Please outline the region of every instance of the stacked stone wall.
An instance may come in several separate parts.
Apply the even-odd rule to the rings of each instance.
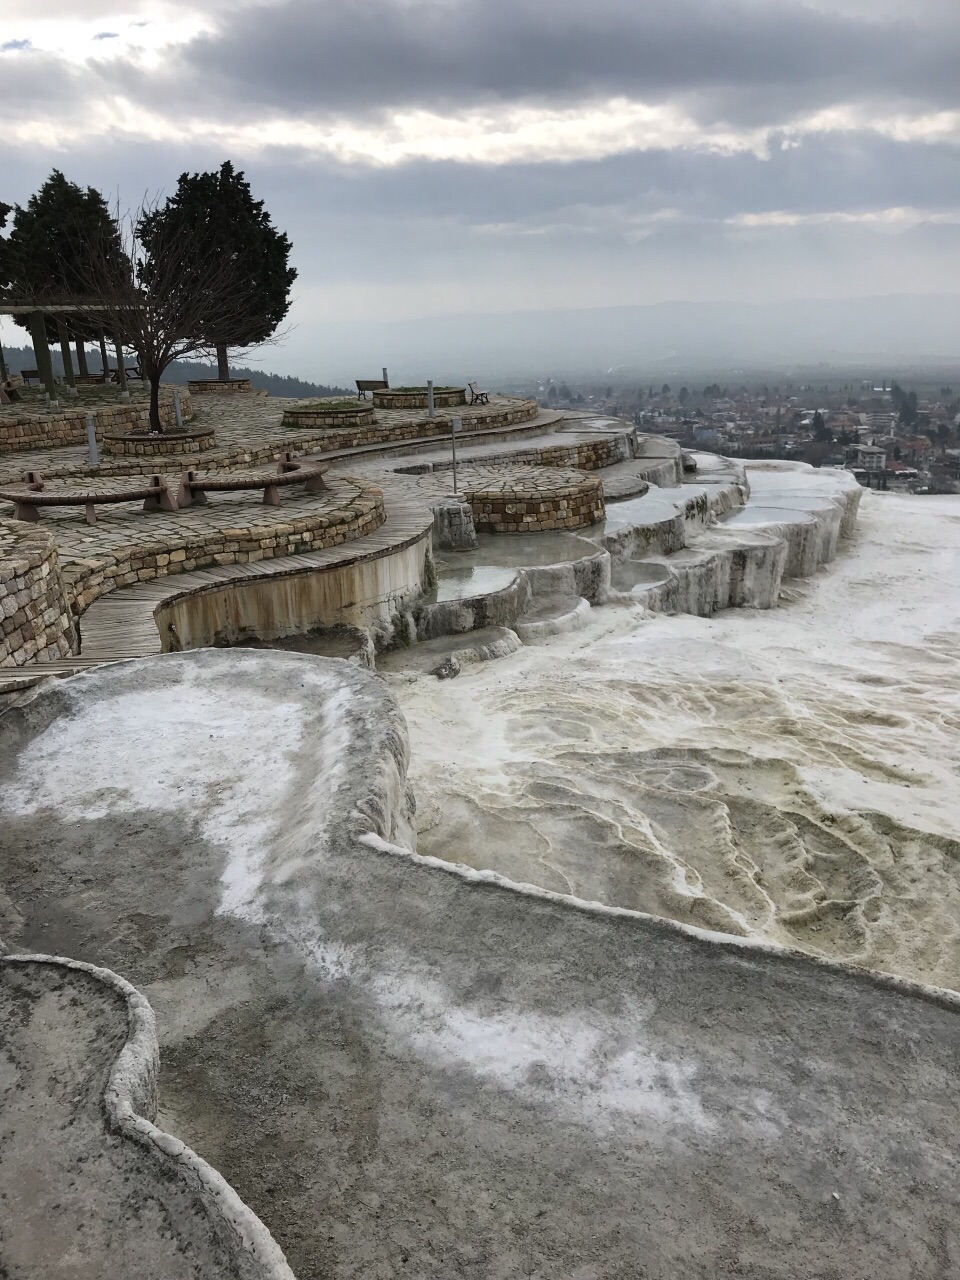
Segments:
[[[50,449],[86,443],[86,413],[93,413],[98,439],[106,432],[114,433],[149,428],[149,404],[139,401],[125,403],[92,406],[88,409],[73,407],[56,412],[26,410],[20,405],[0,410],[0,453],[39,449]],[[162,389],[159,408],[161,424],[168,429],[177,425],[171,390]],[[182,417],[189,419],[193,413],[189,393],[180,391]]]
[[[174,529],[167,543],[128,547],[121,552],[64,561],[63,574],[67,597],[78,617],[100,596],[124,586],[210,566],[251,562],[319,550],[364,537],[384,524],[386,517],[382,490],[359,482],[338,478],[338,484],[345,489],[341,506],[286,520],[278,513],[274,524],[261,517],[257,522],[224,529],[208,529],[199,534],[177,536]]]
[[[406,392],[394,389],[373,390],[373,403],[375,407],[398,410],[409,409],[428,409],[428,395],[426,390],[414,392]],[[466,405],[466,388],[435,389],[433,396],[435,408],[454,407]]]
[[[468,492],[465,496],[473,514],[477,532],[506,533],[531,533],[582,528],[604,520],[605,512],[602,483],[599,478],[568,471],[540,470],[533,468],[520,476],[506,478],[500,483]]]
[[[74,626],[60,571],[54,539],[50,533],[18,522],[0,521],[0,667],[20,666],[33,661],[47,661],[68,656],[73,652]]]
[[[371,444],[390,444],[423,437],[449,436],[452,429],[450,418],[439,418],[431,420],[418,419],[368,428],[301,431],[286,437],[274,436],[260,444],[250,441],[220,450],[213,456],[203,458],[205,472],[277,462],[283,453],[290,452],[295,456],[320,451],[324,453]],[[85,464],[62,465],[43,471],[44,477],[65,479],[91,476],[151,474],[157,470],[157,459],[131,457],[122,459],[102,459],[99,471],[95,473]],[[533,421],[540,411],[537,400],[510,400],[511,408],[480,411],[462,418],[464,432],[490,430]],[[23,466],[10,466],[5,470],[0,463],[0,484],[18,483],[22,478]],[[179,465],[179,451],[170,450],[164,465],[169,469]]]
[[[537,465],[556,468],[573,468],[584,471],[595,471],[623,461],[629,460],[631,456],[629,432],[610,437],[598,437],[593,440],[567,445],[539,447],[533,446],[497,454],[485,453],[483,457],[483,465]],[[429,470],[436,472],[452,470],[452,461],[432,463]],[[415,474],[422,469],[413,464],[409,467],[397,467],[398,472]]]
[[[214,428],[199,428],[194,431],[175,432],[168,435],[158,435],[145,431],[119,434],[105,433],[103,441],[105,452],[113,456],[164,458],[186,454],[198,454],[216,448],[217,442]]]
[[[441,417],[432,419],[422,418],[344,428],[334,428],[324,431],[319,441],[324,450],[333,450],[362,447],[368,445],[396,443],[414,439],[451,435],[452,429],[452,417]],[[489,409],[461,415],[462,431],[491,429],[534,420],[540,411],[536,399],[509,401],[510,408],[495,405]]]
[[[249,379],[229,379],[225,380],[213,379],[188,380],[188,386],[190,393],[200,395],[254,394],[254,389]],[[259,391],[255,394],[267,395],[266,391]]]
[[[282,422],[283,426],[302,430],[311,429],[355,428],[372,425],[374,421],[373,406],[361,404],[354,408],[342,408],[334,410],[327,410],[320,407],[301,408],[294,405],[285,408]]]

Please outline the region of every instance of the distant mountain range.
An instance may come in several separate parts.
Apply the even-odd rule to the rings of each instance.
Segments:
[[[230,371],[277,395],[314,396],[341,394],[357,378],[378,378],[385,365],[392,384],[462,383],[475,378],[498,390],[548,377],[602,376],[608,373],[653,380],[685,375],[707,377],[782,371],[787,374],[824,365],[870,377],[908,376],[913,367],[956,369],[960,362],[960,294],[926,295],[904,294],[829,300],[787,299],[763,303],[723,302],[675,302],[610,308],[531,310],[499,314],[464,314],[413,319],[322,322],[301,321],[277,353],[285,366],[341,385],[232,366]],[[212,366],[185,361],[170,368],[167,378],[179,381],[212,375]],[[10,368],[34,364],[32,348],[6,348]]]
[[[292,376],[264,372],[260,370],[230,365],[231,377],[249,378],[253,386],[277,396],[299,397],[350,394],[345,388],[314,383]],[[172,383],[185,384],[190,380],[216,377],[216,366],[200,362],[182,361],[173,363],[164,374],[164,380]],[[15,372],[23,368],[36,368],[36,358],[32,346],[11,346],[4,343],[3,350],[8,368]],[[89,372],[99,373],[101,369],[100,355],[95,348],[88,348],[87,356]],[[63,364],[59,348],[51,346],[51,356],[55,374],[60,377],[63,372]],[[108,355],[108,368],[116,368],[116,361]]]
[[[903,368],[906,361],[960,363],[960,295],[891,295],[830,300],[785,299],[770,303],[674,302],[643,306],[452,315],[390,322],[375,321],[302,324],[284,348],[284,361],[307,371],[322,351],[325,375],[343,380],[379,376],[380,366],[387,365],[391,382],[458,381],[476,377],[493,380],[541,376],[595,374],[619,368],[635,371],[787,368],[825,363],[882,371]],[[299,340],[309,340],[301,353]]]

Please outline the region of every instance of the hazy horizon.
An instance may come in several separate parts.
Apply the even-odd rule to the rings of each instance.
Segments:
[[[80,12],[65,0],[0,0],[0,199],[23,204],[54,168],[130,207],[146,192],[173,191],[179,174],[235,162],[292,242],[297,279],[288,336],[258,358],[264,367],[322,381],[345,380],[391,364],[406,375],[433,364],[476,372],[541,368],[554,339],[553,363],[619,364],[624,358],[658,359],[678,347],[690,361],[808,360],[849,353],[884,359],[938,357],[960,348],[957,296],[942,290],[960,275],[960,96],[953,53],[960,44],[960,7],[952,0],[872,0],[634,0],[551,0],[206,0],[90,0]],[[637,307],[624,335],[611,332],[607,312]]]

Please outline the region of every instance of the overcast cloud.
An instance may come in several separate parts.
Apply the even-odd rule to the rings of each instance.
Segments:
[[[670,0],[287,0],[240,4],[189,0],[86,0],[82,6],[51,0],[0,0],[0,199],[24,202],[53,167],[133,203],[147,190],[171,189],[180,171],[212,167],[228,156],[244,170],[294,244],[298,270],[295,333],[270,363],[317,377],[343,375],[324,366],[317,326],[341,317],[353,325],[416,316],[727,299],[736,302],[955,292],[960,255],[960,5],[954,0]]]

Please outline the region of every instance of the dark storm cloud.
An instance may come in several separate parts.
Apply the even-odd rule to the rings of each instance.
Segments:
[[[668,3],[629,3],[622,0],[458,0],[430,3],[401,3],[393,0],[288,0],[239,10],[216,33],[195,39],[184,51],[184,63],[213,90],[238,100],[308,113],[341,111],[352,114],[392,107],[460,108],[474,104],[536,100],[558,102],[622,95],[646,100],[681,99],[699,113],[729,120],[762,122],[837,101],[913,101],[952,107],[960,100],[955,54],[960,42],[960,6],[945,10],[933,0],[916,0],[895,20],[820,12],[791,0],[672,0]]]

